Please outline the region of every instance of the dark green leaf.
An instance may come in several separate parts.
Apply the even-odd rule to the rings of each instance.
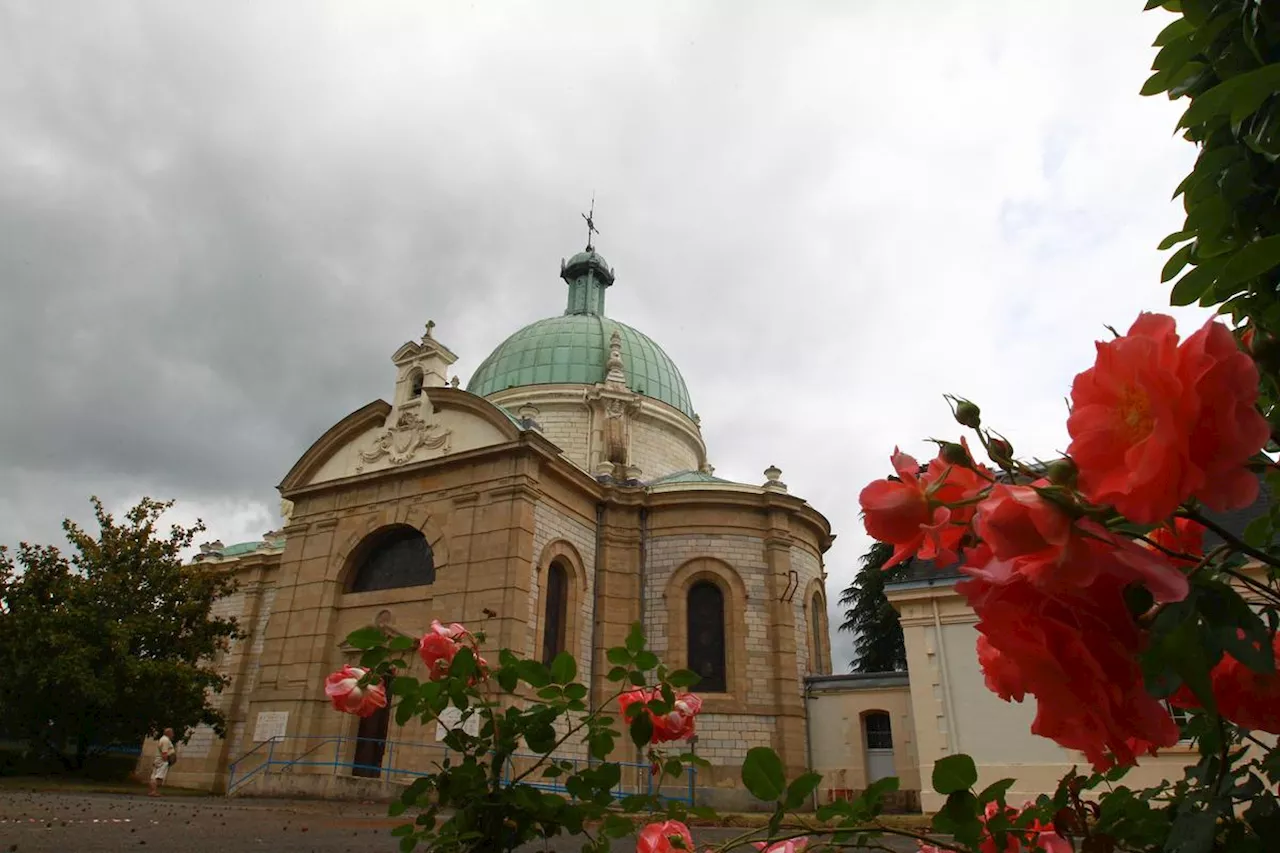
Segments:
[[[474,653],[469,647],[462,647],[456,653],[449,667],[449,673],[452,678],[463,680],[470,678],[476,671],[476,661]]]
[[[1238,75],[1218,84],[1195,98],[1178,123],[1178,128],[1189,128],[1221,115],[1229,115],[1237,98],[1251,100],[1259,92],[1280,90],[1280,63],[1272,64]]]
[[[642,625],[638,622],[632,624],[625,641],[625,645],[628,652],[635,655],[644,649],[644,638]]]
[[[533,752],[540,754],[548,753],[554,748],[557,738],[556,732],[550,722],[532,722],[525,730],[525,739],[528,746]]]
[[[497,676],[497,680],[502,689],[506,692],[510,693],[515,691],[518,685],[519,675],[516,669],[511,667],[506,667],[498,671]]]
[[[1153,62],[1152,69],[1158,71],[1165,71],[1172,73],[1181,67],[1198,52],[1197,40],[1190,34],[1172,40],[1160,48]]]
[[[1160,47],[1168,44],[1177,38],[1188,34],[1194,32],[1194,26],[1182,18],[1178,18],[1163,29],[1157,36],[1153,43],[1153,46]]]
[[[1158,251],[1164,251],[1178,244],[1194,237],[1195,233],[1191,231],[1179,231],[1167,236],[1158,246]]]
[[[564,696],[571,700],[579,700],[583,699],[587,696],[588,690],[585,685],[578,683],[572,683],[565,686],[564,691]]]
[[[935,762],[932,773],[932,783],[935,791],[942,794],[949,794],[970,789],[977,782],[978,776],[976,766],[972,758],[964,753],[945,757]]]
[[[657,667],[659,662],[658,657],[650,651],[645,650],[637,653],[635,657],[635,663],[638,668],[645,671],[649,671]]]
[[[574,657],[567,652],[561,652],[556,655],[551,664],[550,673],[553,680],[558,684],[567,684],[573,681],[577,674],[577,666]]]
[[[1232,286],[1268,272],[1280,265],[1280,235],[1269,237],[1249,243],[1240,248],[1225,264],[1219,276],[1218,287]]]
[[[1217,271],[1220,265],[1215,263],[1207,263],[1196,267],[1182,276],[1172,289],[1170,299],[1171,304],[1177,306],[1189,305],[1201,298],[1212,284]]]
[[[1006,778],[993,783],[982,790],[977,796],[979,804],[984,806],[988,803],[995,801],[1002,801],[1009,790],[1016,780],[1011,778]]]
[[[416,846],[418,842],[417,836],[411,835],[401,838],[399,846],[401,853],[410,853]]]
[[[607,650],[606,656],[609,663],[618,666],[627,666],[631,664],[632,660],[632,655],[627,649],[619,647],[615,647]]]
[[[806,772],[795,779],[787,786],[784,804],[787,809],[793,810],[798,809],[805,804],[822,780],[821,774],[812,772]]]
[[[562,698],[563,694],[562,688],[557,685],[550,685],[538,690],[537,695],[540,699],[547,700],[553,700]]]
[[[367,650],[362,654],[359,662],[361,667],[372,670],[384,661],[390,654],[389,650],[384,647],[379,647]]]
[[[372,627],[367,627],[355,631],[348,635],[346,642],[357,649],[370,649],[382,645],[386,642],[386,637],[380,629]]]
[[[635,686],[645,686],[645,676],[643,672],[636,670],[628,672],[628,679],[631,684]]]
[[[393,651],[404,651],[412,649],[416,646],[417,642],[414,638],[400,635],[391,638],[387,647]]]
[[[407,807],[404,802],[398,800],[391,803],[388,808],[388,815],[392,817],[397,817],[403,814]]]
[[[627,676],[628,669],[624,666],[614,666],[607,675],[607,679],[612,682],[616,682],[624,680]]]
[[[652,739],[653,731],[652,719],[648,713],[640,713],[632,719],[629,727],[629,731],[632,741],[638,747],[643,747],[648,745]]]
[[[1161,282],[1167,282],[1179,273],[1190,261],[1193,244],[1187,244],[1182,247],[1170,257],[1162,269],[1161,278]]]
[[[786,788],[785,772],[781,760],[773,750],[765,747],[755,747],[748,751],[742,767],[742,779],[745,786],[751,794],[759,799],[769,801],[777,800],[783,793]]]
[[[520,678],[531,686],[537,688],[545,687],[551,683],[551,677],[548,668],[539,662],[532,660],[520,660],[517,665]]]
[[[402,824],[393,828],[389,833],[394,837],[401,837],[409,835],[414,832],[414,826],[411,824]]]
[[[673,687],[684,688],[695,686],[702,678],[694,672],[686,669],[682,669],[671,672],[666,679]]]
[[[625,837],[635,831],[635,824],[633,820],[624,816],[616,814],[607,814],[601,827],[601,831],[606,837],[618,839]]]
[[[593,758],[603,761],[607,759],[612,752],[614,747],[615,740],[612,734],[607,731],[602,730],[591,733],[588,738],[588,744],[590,753]]]
[[[417,713],[417,703],[409,700],[407,697],[400,701],[396,709],[395,717],[397,725],[402,726],[406,725]]]
[[[1243,537],[1246,543],[1256,548],[1263,547],[1270,544],[1272,537],[1272,525],[1271,518],[1267,515],[1262,515],[1249,522],[1243,532]]]

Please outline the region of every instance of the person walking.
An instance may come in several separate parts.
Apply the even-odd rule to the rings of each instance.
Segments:
[[[169,767],[176,763],[177,756],[173,742],[174,732],[172,728],[166,728],[158,742],[158,748],[156,757],[153,763],[153,768],[150,778],[149,796],[155,797],[159,796],[158,787],[166,778]]]

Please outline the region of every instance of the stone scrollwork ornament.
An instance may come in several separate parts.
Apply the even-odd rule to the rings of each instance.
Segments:
[[[386,456],[391,466],[404,464],[413,460],[418,451],[424,449],[449,453],[451,430],[441,428],[439,423],[426,420],[415,410],[401,411],[394,424],[387,425],[375,436],[369,449],[359,451],[361,462],[356,468],[356,473],[362,473],[366,465]]]

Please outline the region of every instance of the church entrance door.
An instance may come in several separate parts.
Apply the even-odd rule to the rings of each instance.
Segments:
[[[361,718],[357,733],[357,741],[353,761],[352,775],[373,778],[380,778],[385,750],[391,709],[389,679],[384,679],[383,685],[388,697],[388,704],[368,717]]]

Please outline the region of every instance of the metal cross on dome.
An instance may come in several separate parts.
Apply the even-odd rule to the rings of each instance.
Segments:
[[[592,235],[600,233],[594,224],[593,216],[594,214],[594,193],[593,195],[589,214],[581,214],[588,226],[588,239],[586,249],[588,251],[594,251]]]

